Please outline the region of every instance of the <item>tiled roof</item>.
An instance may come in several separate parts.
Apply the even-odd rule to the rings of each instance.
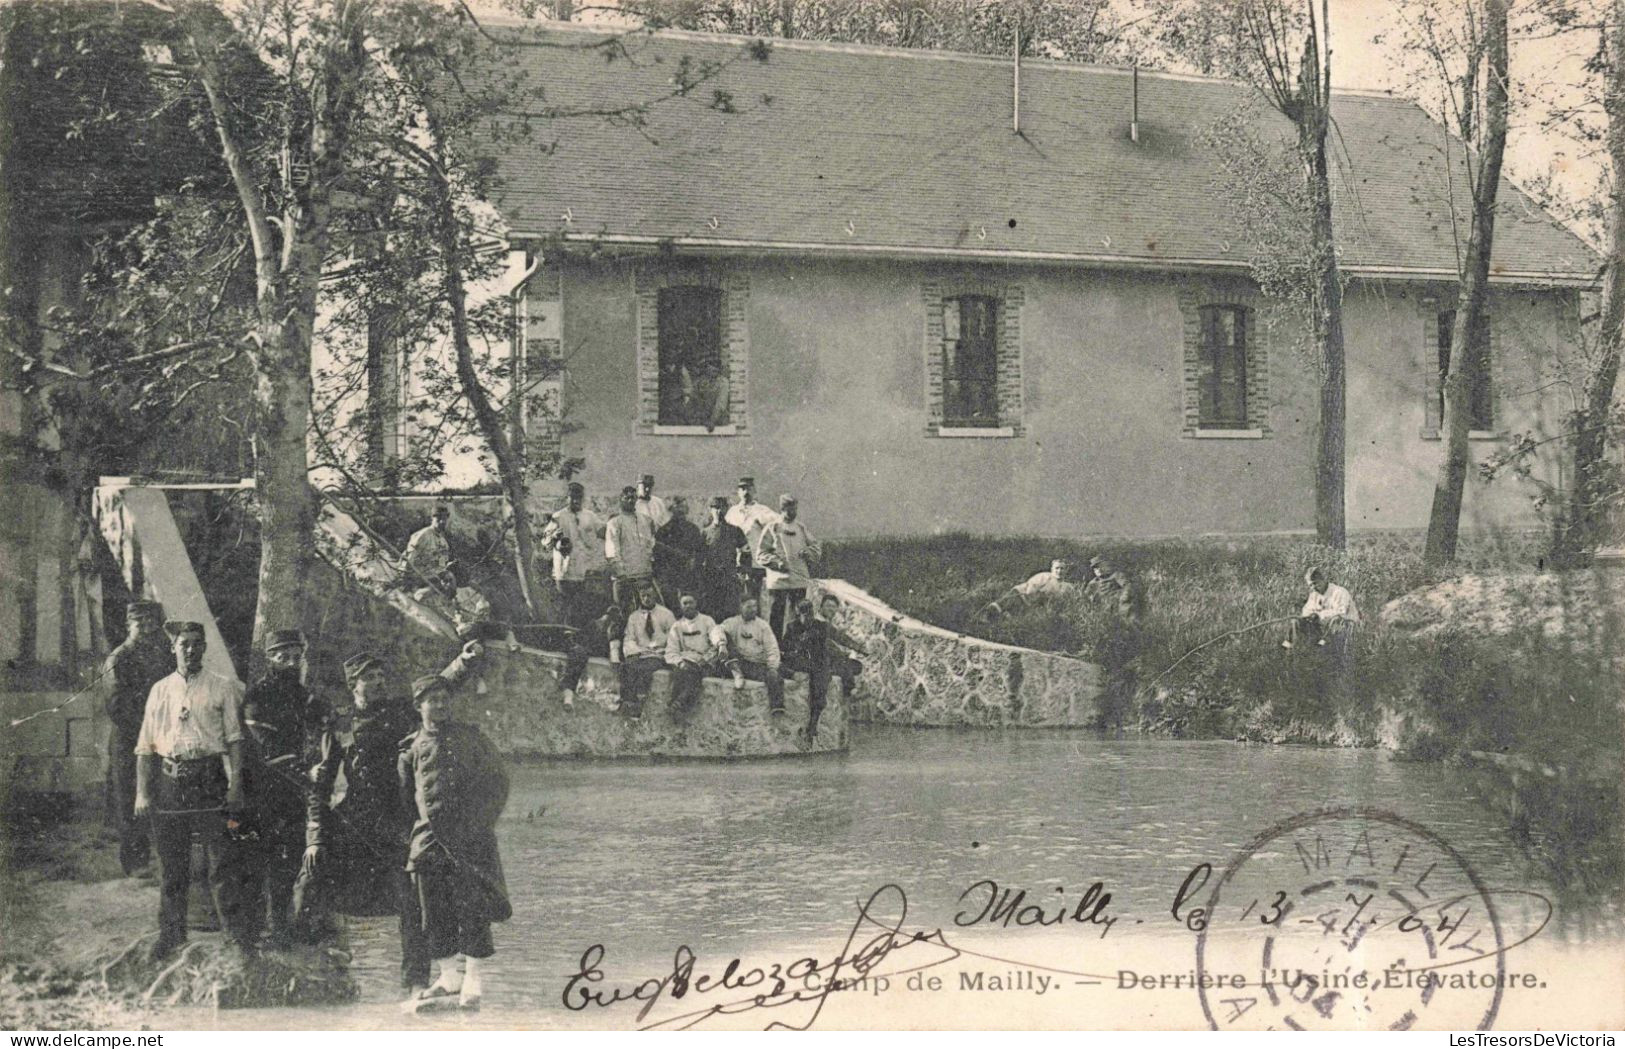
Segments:
[[[602,52],[582,47],[515,48],[514,59],[545,86],[551,106],[612,108],[665,94],[682,61],[728,63],[723,72],[688,98],[656,104],[642,129],[592,117],[550,121],[532,144],[500,150],[503,214],[516,233],[768,250],[986,255],[994,258],[1061,259],[1172,268],[1246,264],[1249,242],[1201,134],[1240,107],[1256,113],[1266,133],[1288,134],[1287,124],[1244,85],[1226,81],[1144,73],[1139,76],[1140,141],[1128,138],[1133,77],[1125,69],[1023,59],[1021,71],[1021,135],[1013,132],[1011,61],[982,56],[775,41],[765,62],[750,57],[746,38],[659,32],[627,39],[632,59],[607,61]],[[1440,126],[1408,100],[1342,92],[1334,99],[1337,225],[1343,264],[1351,271],[1454,274],[1458,248],[1450,207],[1464,217],[1469,195],[1459,142],[1448,142]],[[1503,185],[1496,229],[1494,270],[1504,276],[1590,278],[1598,266],[1592,251],[1512,186]],[[592,32],[563,27],[546,30],[554,42],[591,42]],[[728,91],[735,113],[711,107],[717,89]]]

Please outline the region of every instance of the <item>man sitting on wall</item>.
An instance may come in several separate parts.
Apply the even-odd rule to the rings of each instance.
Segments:
[[[617,710],[629,720],[639,720],[655,672],[665,668],[669,631],[676,621],[670,611],[658,603],[653,586],[644,586],[638,590],[638,606],[627,616],[623,635],[621,700]]]
[[[995,619],[1007,613],[1007,605],[1013,608],[1039,598],[1057,595],[1079,593],[1082,581],[1078,579],[1073,562],[1065,558],[1057,558],[1052,561],[1050,570],[1033,575],[1026,581],[1013,587],[997,601],[991,602],[980,611],[980,616],[985,619]]]
[[[1283,648],[1291,649],[1299,642],[1329,649],[1338,656],[1346,655],[1356,624],[1361,620],[1351,594],[1346,588],[1331,582],[1323,568],[1313,567],[1305,575],[1310,592],[1298,618],[1292,624],[1291,636],[1281,644]]]
[[[666,663],[673,669],[670,709],[674,717],[686,717],[698,700],[706,672],[717,658],[717,648],[713,640],[716,623],[710,616],[701,612],[694,594],[683,594],[680,599],[678,620],[667,630]]]
[[[743,596],[739,615],[727,619],[712,631],[712,641],[732,675],[735,689],[742,689],[747,679],[763,682],[767,686],[771,715],[784,714],[783,681],[779,670],[781,658],[778,642],[768,623],[758,615],[759,603],[755,597]]]

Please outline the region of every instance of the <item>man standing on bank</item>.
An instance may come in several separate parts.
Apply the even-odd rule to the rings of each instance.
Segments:
[[[565,707],[572,707],[576,688],[596,645],[594,618],[602,604],[591,591],[598,588],[589,583],[587,571],[595,565],[594,549],[603,550],[606,527],[594,512],[585,506],[585,487],[578,482],[569,482],[567,505],[550,516],[543,535],[543,548],[551,552],[553,578],[561,596],[567,623],[573,632],[568,643],[566,666],[559,680],[562,702]]]
[[[107,788],[110,823],[119,836],[119,863],[127,876],[147,866],[151,862],[150,821],[134,817],[138,761],[135,752],[147,699],[153,685],[175,670],[176,659],[165,640],[162,625],[163,609],[157,601],[135,600],[127,606],[128,637],[108,656],[104,673],[112,682],[105,707],[113,725],[109,741]]]
[[[481,650],[477,642],[464,650],[470,661],[461,660],[442,674],[419,677],[412,686],[422,725],[406,742],[396,764],[402,799],[414,816],[406,862],[420,901],[425,942],[440,971],[435,982],[405,1003],[408,1012],[455,1003],[466,1009],[480,1006],[483,961],[495,954],[490,925],[512,917],[494,829],[508,798],[509,780],[497,749],[477,727],[458,716],[454,687]]]
[[[793,618],[793,609],[805,598],[812,575],[812,564],[821,559],[821,546],[798,517],[798,503],[794,496],[785,493],[780,499],[780,519],[764,528],[757,553],[757,561],[765,570],[765,589],[770,596],[769,621],[776,636],[783,639],[787,621]]]
[[[228,820],[242,808],[242,686],[236,680],[203,669],[206,640],[201,623],[173,622],[166,624],[177,669],[151,687],[134,753],[137,757],[137,787],[133,813],[140,819],[150,815],[161,884],[158,939],[150,954],[155,961],[168,957],[186,941],[192,835],[196,832],[204,845],[211,891],[228,939],[245,955],[254,953],[256,926],[247,894],[245,846],[228,839]]]
[[[265,637],[266,674],[247,689],[243,708],[248,744],[245,749],[247,785],[258,819],[262,857],[263,901],[269,945],[282,948],[293,941],[293,892],[305,849],[306,825],[311,787],[307,772],[319,761],[322,737],[332,723],[332,710],[304,686],[306,639],[298,629],[271,630]]]
[[[653,585],[654,526],[648,517],[637,511],[637,489],[629,486],[622,489],[619,514],[608,522],[605,533],[604,551],[611,570],[613,603],[625,612],[634,606],[638,590],[645,585]]]

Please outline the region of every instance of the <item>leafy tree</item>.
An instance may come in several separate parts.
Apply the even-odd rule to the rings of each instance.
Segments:
[[[1254,201],[1252,211],[1270,218],[1263,227],[1294,234],[1261,254],[1253,269],[1262,286],[1297,302],[1307,316],[1319,394],[1319,406],[1315,462],[1315,518],[1318,541],[1338,549],[1346,545],[1345,487],[1346,379],[1343,322],[1343,286],[1333,233],[1330,154],[1332,50],[1327,0],[1216,0],[1187,0],[1148,8],[1142,28],[1143,48],[1204,73],[1235,76],[1255,86],[1267,104],[1289,120],[1295,137],[1289,150],[1297,176],[1283,179],[1269,142],[1254,136],[1243,153],[1219,158],[1245,180],[1244,164],[1267,175],[1264,193],[1274,199]]]

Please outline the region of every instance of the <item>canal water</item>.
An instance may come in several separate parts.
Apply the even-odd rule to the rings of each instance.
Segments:
[[[683,944],[714,971],[736,956],[795,958],[820,945],[828,957],[843,944],[861,900],[888,883],[907,894],[909,928],[952,928],[962,892],[983,878],[1052,901],[1073,902],[1094,881],[1111,893],[1117,943],[1131,927],[1137,943],[1155,943],[1174,968],[1189,964],[1192,936],[1169,915],[1170,904],[1189,870],[1205,861],[1220,870],[1254,836],[1291,815],[1338,804],[1374,806],[1426,826],[1453,845],[1491,889],[1546,889],[1507,837],[1503,822],[1458,769],[1398,761],[1378,751],[1102,738],[1072,731],[932,731],[859,727],[849,754],[726,764],[541,763],[516,765],[500,841],[515,917],[496,929],[497,954],[488,971],[481,1025],[634,1027],[636,1007],[567,1011],[560,999],[585,950],[603,945],[603,988],[671,972],[674,949]],[[233,1027],[398,1025],[397,940],[390,921],[368,920],[348,925],[363,1001],[341,1009],[246,1013],[230,1018]],[[1544,906],[1528,895],[1501,904],[1510,939],[1542,922]],[[1541,937],[1549,943],[1556,928],[1598,915],[1565,913]],[[1011,930],[999,930],[1003,951],[1021,949]],[[1068,933],[1099,944],[1098,931],[1085,925]]]

